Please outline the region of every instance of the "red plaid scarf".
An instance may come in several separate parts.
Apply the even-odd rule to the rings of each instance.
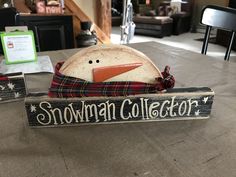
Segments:
[[[4,81],[9,80],[7,76],[3,75],[0,74],[0,81]]]
[[[151,84],[140,82],[125,81],[115,82],[96,82],[98,83],[89,82],[85,80],[77,78],[66,76],[60,73],[59,71],[64,62],[61,62],[57,64],[55,68],[55,72],[48,95],[51,97],[57,97],[61,98],[70,97],[80,97],[103,96],[123,96],[141,94],[151,93],[155,93],[162,90],[167,89],[166,86],[168,86],[168,88],[172,88],[174,85],[174,80],[173,76],[169,75],[173,79],[167,79],[172,81],[171,82],[170,84],[164,84],[166,83],[165,79],[161,78],[158,78],[156,84]]]

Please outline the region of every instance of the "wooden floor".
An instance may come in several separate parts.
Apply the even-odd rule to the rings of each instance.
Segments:
[[[139,35],[135,34],[134,38],[129,43],[147,42],[153,41],[168,45],[173,47],[177,47],[183,49],[199,53],[201,52],[202,44],[203,44],[202,40],[198,40],[204,38],[204,31],[200,33],[185,33],[178,35],[173,35],[161,38],[152,37],[143,35]],[[207,55],[221,61],[224,60],[224,56],[226,51],[226,47],[216,44],[210,42],[208,46],[208,48]],[[120,28],[118,27],[113,27],[112,29],[111,40],[113,43],[118,44],[120,43]],[[231,54],[230,61],[232,62],[236,62],[236,51],[232,51]],[[214,33],[211,35],[212,37],[216,36]]]

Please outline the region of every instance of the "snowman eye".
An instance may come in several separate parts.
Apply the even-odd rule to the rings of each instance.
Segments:
[[[89,60],[89,64],[92,64],[94,62],[91,60]]]
[[[97,60],[96,59],[96,63],[99,63],[101,61]]]

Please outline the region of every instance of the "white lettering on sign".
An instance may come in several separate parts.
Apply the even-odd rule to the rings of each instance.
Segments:
[[[120,110],[120,115],[123,120],[127,120],[131,118],[132,118],[131,114],[132,113],[128,112],[128,115],[125,116],[124,113],[125,108],[127,108],[131,103],[132,105],[132,101],[130,99],[126,99],[122,102]]]
[[[37,13],[44,13],[53,14],[57,13],[58,14],[62,13],[62,9],[61,5],[57,6],[47,6],[45,3],[45,1],[39,1],[37,2],[36,3],[36,9]]]
[[[39,1],[36,3],[36,7],[37,13],[45,13],[46,11],[45,5],[45,1]]]
[[[160,103],[158,102],[153,102],[155,103],[151,103],[150,105],[148,114],[151,119],[156,119],[159,115],[159,113],[157,109],[160,105]]]
[[[94,100],[92,104],[91,101],[80,101],[63,105],[64,104],[57,104],[57,102],[52,102],[52,103],[45,101],[39,103],[37,109],[37,105],[33,105],[35,109],[32,112],[32,103],[29,112],[32,114],[36,115],[37,123],[44,126],[49,125],[57,125],[79,123],[91,123],[121,121],[137,120],[160,119],[169,117],[170,118],[188,116],[197,116],[200,114],[195,114],[196,112],[200,113],[199,106],[199,100],[191,98],[190,99],[176,98],[176,95],[167,99],[158,100],[154,100],[150,98],[143,98],[133,99],[127,98],[123,100],[114,100],[113,102],[110,100],[104,100],[104,102]]]
[[[41,102],[39,105],[40,109],[42,109],[43,113],[37,115],[36,117],[38,122],[42,125],[50,125],[51,123],[51,118],[52,120],[51,115],[47,110],[47,108],[49,109],[51,108],[51,104],[47,102]],[[45,104],[47,105],[45,109],[43,105]],[[45,114],[46,112],[46,116]]]

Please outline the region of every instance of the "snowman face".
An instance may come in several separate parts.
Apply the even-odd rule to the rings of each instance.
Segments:
[[[92,57],[90,53],[89,56],[85,56],[83,61],[81,58],[81,61],[77,63],[77,72],[82,71],[80,70],[86,71],[86,80],[95,82],[112,81],[112,78],[113,80],[115,76],[119,78],[131,73],[135,69],[142,66],[142,62],[137,62],[137,56],[133,55],[129,56],[129,60],[124,60],[125,56],[126,58],[125,53],[116,53],[118,54],[112,56],[107,52],[99,51],[95,51],[97,52],[93,52]],[[118,76],[121,75],[123,76]]]
[[[138,81],[155,82],[155,77],[160,77],[160,72],[147,57],[127,47],[113,46],[111,47],[97,47],[93,50],[90,48],[77,54],[73,56],[66,62],[64,64],[60,71],[65,75],[80,78],[89,81],[93,82],[114,81]],[[149,74],[147,73],[152,72]]]
[[[104,63],[100,63],[100,60],[98,59],[95,60],[97,61],[89,60],[88,62],[90,66],[91,64],[91,68],[88,69],[89,72],[93,71],[92,72],[93,82],[102,82],[114,77],[115,77],[121,74],[131,71],[134,69],[139,67],[142,66],[142,63],[135,63],[123,64],[109,65],[111,64],[105,65]],[[104,61],[102,58],[101,61]],[[94,63],[95,62],[97,63]]]

